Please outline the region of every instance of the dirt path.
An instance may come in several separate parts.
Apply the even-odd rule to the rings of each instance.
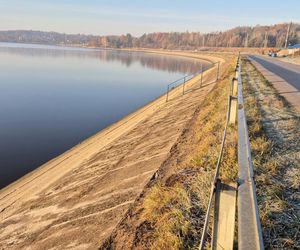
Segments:
[[[170,96],[170,101],[166,103],[164,96],[82,143],[11,185],[0,192],[0,214],[1,218],[0,229],[0,248],[7,249],[23,249],[27,247],[31,249],[49,249],[53,247],[61,249],[95,249],[100,243],[111,232],[122,216],[166,157],[170,149],[198,106],[214,85],[208,84],[202,88],[198,88],[181,96],[182,89],[175,89]],[[215,70],[209,70],[204,77],[205,83],[215,78]],[[187,83],[187,88],[194,86],[199,86],[199,76]]]

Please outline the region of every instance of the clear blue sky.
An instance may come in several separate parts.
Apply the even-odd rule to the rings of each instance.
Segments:
[[[224,30],[230,28],[241,25],[272,24],[292,21],[300,23],[300,0],[291,0],[287,1],[281,0],[250,0],[246,1],[228,0],[0,0],[0,30],[22,29],[26,29],[63,32],[70,33],[79,33],[103,35],[131,33],[138,36],[144,33],[159,31],[198,31],[203,32]]]

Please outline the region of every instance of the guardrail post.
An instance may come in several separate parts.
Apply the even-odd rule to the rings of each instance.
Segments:
[[[238,104],[237,96],[238,92],[238,83],[237,78],[233,78],[231,82],[230,89],[230,102],[229,106],[230,112],[229,122],[230,124],[234,124],[237,122]]]
[[[234,124],[238,121],[237,120],[238,104],[237,97],[233,96],[230,96],[230,107],[229,107],[230,109],[229,124]]]
[[[239,77],[239,73],[238,68],[237,66],[235,78],[238,79]]]
[[[184,96],[185,88],[186,77],[184,77],[183,89],[183,93],[182,93]]]
[[[234,96],[237,96],[238,92],[238,82],[237,78],[233,78],[232,81],[232,93],[230,93]]]

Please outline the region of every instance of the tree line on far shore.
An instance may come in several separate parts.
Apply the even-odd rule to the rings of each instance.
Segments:
[[[289,23],[277,24],[270,26],[262,26],[258,25],[253,27],[243,26],[245,27],[237,27],[226,31],[206,33],[194,32],[160,32],[145,34],[139,37],[135,37],[129,34],[118,36],[101,36],[77,34],[72,35],[53,32],[31,31],[22,30],[8,31],[0,31],[0,42],[7,42],[32,43],[58,45],[68,45],[107,48],[152,48],[175,49],[187,49],[194,50],[209,47],[251,47],[260,48],[275,47],[279,48],[285,46],[286,39]],[[288,38],[288,44],[293,45],[300,42],[300,24],[293,23],[290,27]]]

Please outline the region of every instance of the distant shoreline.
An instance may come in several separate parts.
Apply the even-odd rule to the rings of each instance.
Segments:
[[[210,56],[207,57],[202,54],[206,53],[210,54],[210,51],[196,51],[174,50],[162,49],[140,48],[104,48],[100,47],[82,46],[76,46],[78,45],[70,46],[62,45],[58,44],[54,45],[48,44],[35,43],[1,42],[0,43],[0,48],[7,48],[5,47],[14,48],[21,48],[44,49],[51,49],[68,50],[73,51],[71,50],[78,51],[82,50],[85,51],[113,51],[134,52],[147,53],[159,55],[165,55],[174,57],[183,57],[189,59],[194,59],[203,60],[212,63],[216,62],[218,60],[212,60]],[[13,44],[17,46],[1,46],[4,44],[8,45]],[[195,53],[201,53],[201,58],[197,54]],[[31,46],[38,46],[36,47],[29,47]],[[23,46],[18,46],[19,45],[25,45]]]

